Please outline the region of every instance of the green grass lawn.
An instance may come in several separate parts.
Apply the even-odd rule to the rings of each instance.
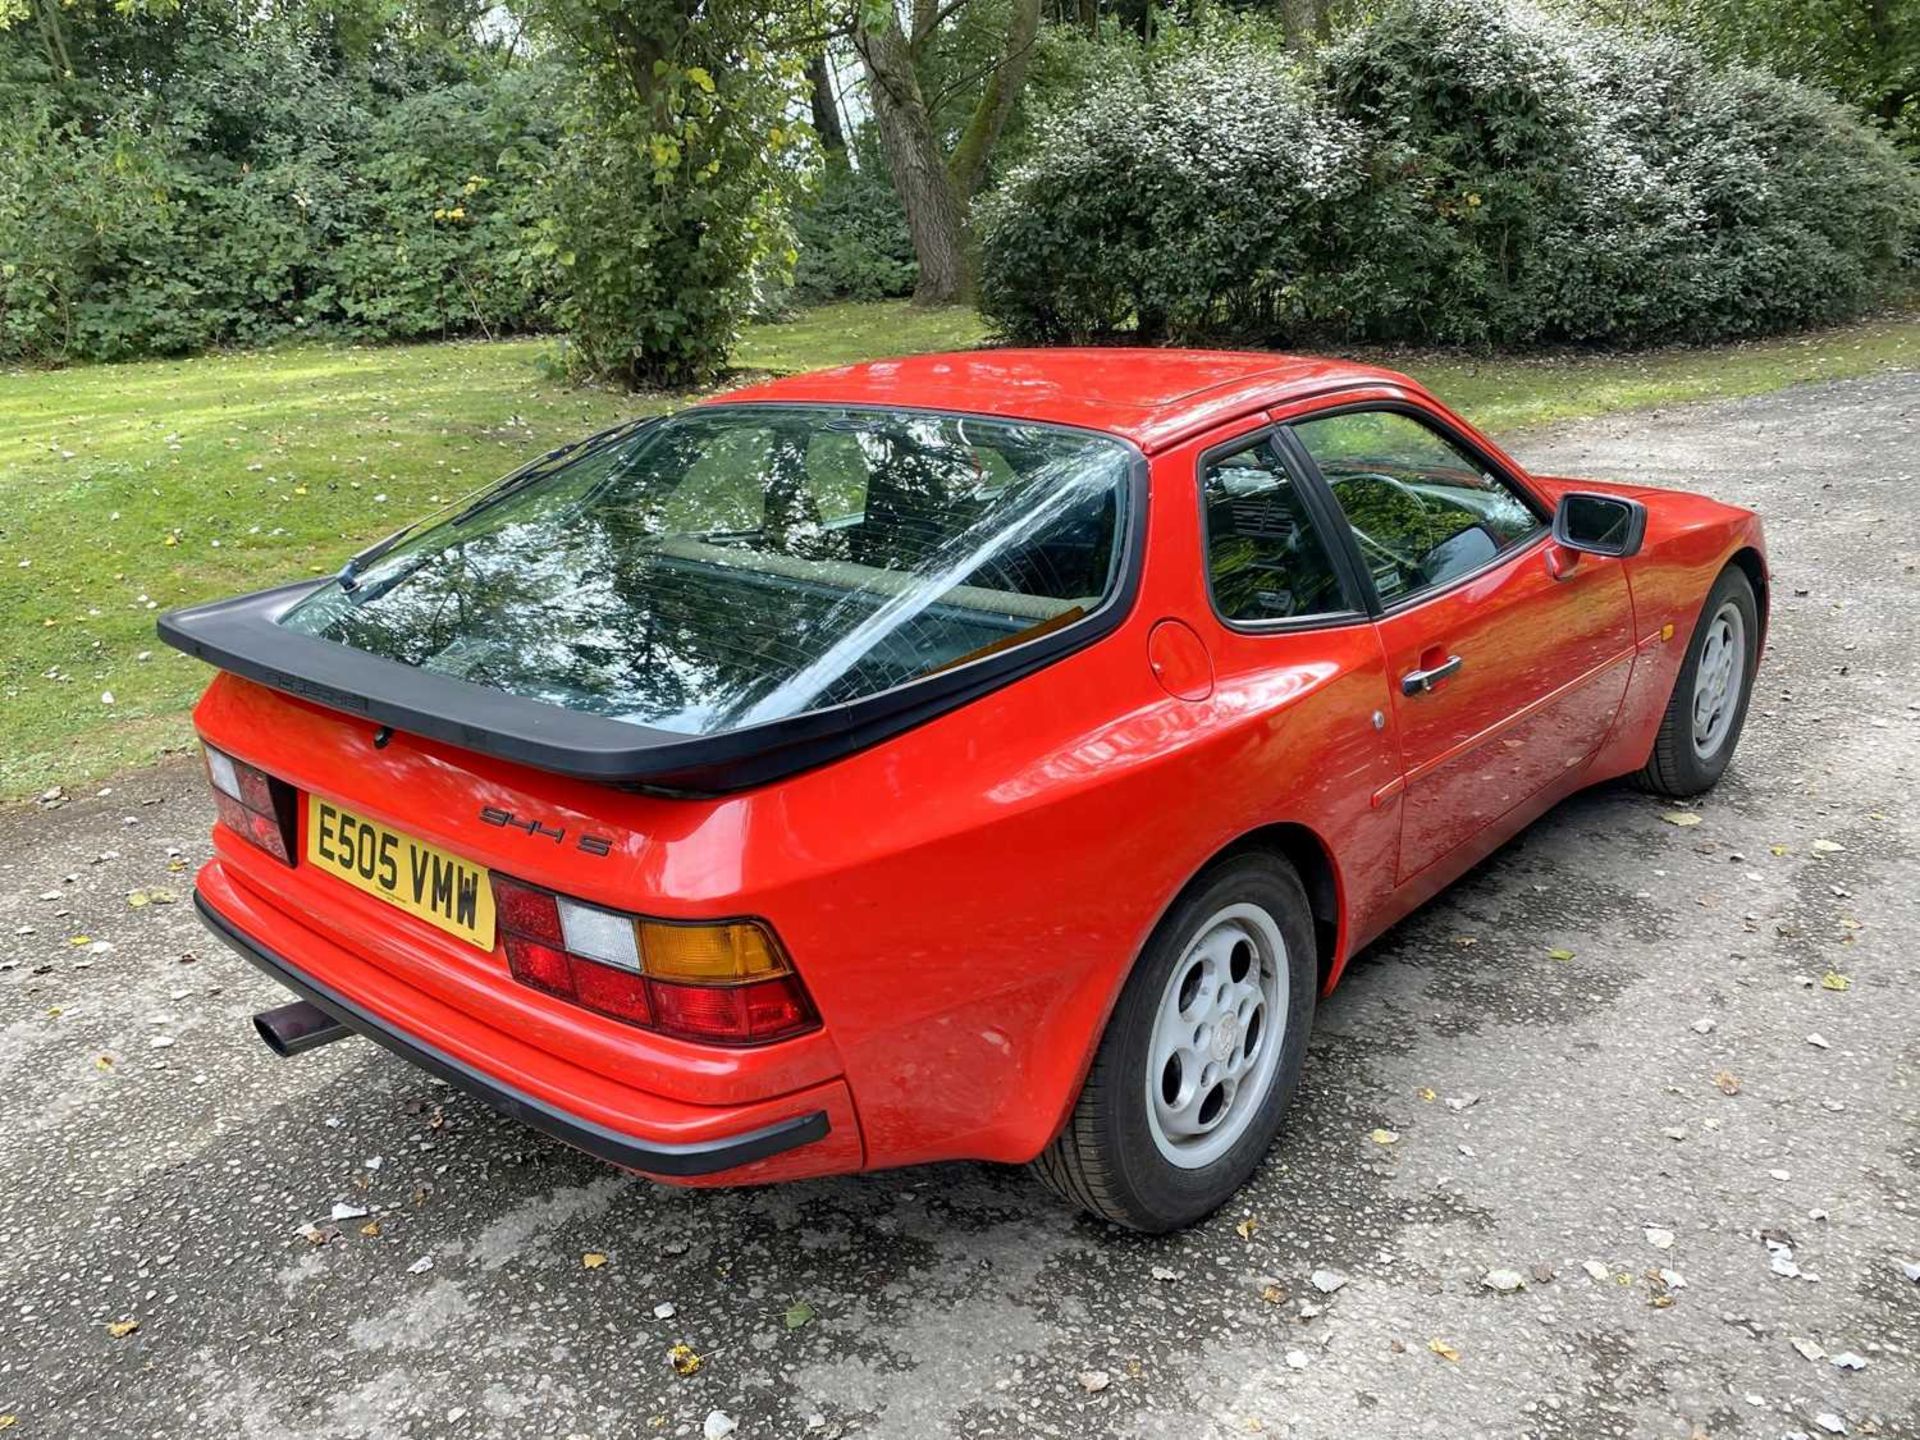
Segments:
[[[514,341],[385,347],[311,346],[174,361],[0,374],[0,799],[88,781],[185,743],[184,712],[206,680],[205,668],[158,644],[152,620],[164,608],[335,569],[353,549],[563,440],[676,401],[570,386],[552,376],[552,342]],[[1920,365],[1920,320],[1885,320],[1820,334],[1707,351],[1513,360],[1402,355],[1368,356],[1413,373],[1470,418],[1494,431],[1632,407],[1755,393],[1797,382]],[[745,370],[797,371],[875,356],[976,345],[985,331],[970,311],[918,312],[888,303],[834,306],[748,332],[738,360]]]

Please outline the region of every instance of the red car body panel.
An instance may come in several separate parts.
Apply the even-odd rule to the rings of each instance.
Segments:
[[[1734,557],[1754,567],[1764,608],[1764,549],[1756,516],[1694,495],[1529,476],[1405,377],[1336,362],[1172,351],[1003,352],[873,363],[756,386],[719,402],[887,405],[1016,416],[1121,434],[1151,458],[1143,567],[1131,612],[1113,632],[1029,675],[859,753],[766,786],[712,798],[667,798],[570,779],[401,733],[376,750],[368,722],[224,673],[194,715],[205,740],[279,777],[491,868],[608,907],[674,919],[763,918],[788,950],[823,1020],[816,1032],[751,1049],[688,1044],[598,1015],[513,982],[499,948],[489,955],[309,867],[283,865],[221,828],[198,889],[213,916],[392,1027],[512,1090],[652,1143],[712,1140],[824,1111],[826,1137],[686,1183],[744,1183],[964,1157],[1017,1163],[1036,1156],[1065,1120],[1132,961],[1183,888],[1221,852],[1249,842],[1280,846],[1320,882],[1326,989],[1354,952],[1570,792],[1645,764],[1704,595]],[[1466,435],[1549,507],[1564,488],[1616,489],[1648,504],[1645,547],[1627,561],[1573,553],[1543,535],[1463,582],[1377,619],[1256,633],[1224,624],[1210,604],[1196,469],[1203,451],[1318,410],[1368,399],[1412,406]],[[600,857],[480,820],[485,806],[612,838]],[[1474,659],[1431,695],[1406,702],[1396,677],[1454,649]]]

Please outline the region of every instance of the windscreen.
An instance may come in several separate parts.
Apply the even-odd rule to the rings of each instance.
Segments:
[[[1015,422],[865,409],[709,407],[614,436],[502,487],[390,550],[348,583],[330,582],[286,611],[285,627],[425,670],[584,712],[702,736],[863,698],[1069,627],[1101,607],[1120,584],[1132,451],[1111,438]]]

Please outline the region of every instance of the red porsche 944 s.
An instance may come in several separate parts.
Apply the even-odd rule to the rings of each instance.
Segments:
[[[531,1125],[621,1167],[685,1184],[764,1182],[960,1158],[1029,1163],[1061,1195],[1121,1225],[1158,1232],[1206,1215],[1247,1179],[1278,1132],[1300,1074],[1315,1008],[1357,950],[1573,790],[1619,776],[1676,797],[1712,787],[1739,739],[1767,619],[1767,565],[1757,516],[1692,494],[1530,475],[1411,380],[1380,369],[1258,353],[994,351],[877,362],[764,384],[558,449],[469,501],[355,556],[338,574],[168,614],[162,636],[221,670],[195,711],[220,822],[195,900],[215,932],[302,999],[255,1018],[284,1055],[357,1031]]]

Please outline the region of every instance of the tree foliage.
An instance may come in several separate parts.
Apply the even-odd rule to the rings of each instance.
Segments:
[[[502,332],[542,323],[547,281],[518,245],[552,149],[551,72],[448,37],[458,23],[443,11],[388,13],[385,20],[289,5],[256,14],[214,4],[120,8],[101,0],[38,9],[0,34],[0,356],[45,360],[102,359],[267,341],[292,333],[350,333],[379,338]]]
[[[1920,219],[1920,183],[1887,142],[1830,100],[1759,70],[1713,65],[1685,43],[1562,24],[1497,0],[1399,0],[1299,69],[1277,38],[1254,26],[1202,34],[1121,59],[1093,96],[1043,123],[1039,143],[982,215],[983,305],[1009,335],[1028,340],[1095,339],[1126,332],[1151,340],[1288,342],[1317,337],[1503,345],[1565,341],[1639,343],[1761,333],[1857,314],[1911,274]]]
[[[783,53],[763,30],[764,13],[739,0],[544,0],[535,22],[558,41],[572,77],[564,122],[570,140],[557,157],[552,210],[539,248],[559,266],[560,314],[580,369],[633,384],[694,384],[720,372],[760,286],[791,271],[794,256],[787,228],[788,209],[807,176],[812,132],[791,113],[804,92],[804,65],[793,53]]]

